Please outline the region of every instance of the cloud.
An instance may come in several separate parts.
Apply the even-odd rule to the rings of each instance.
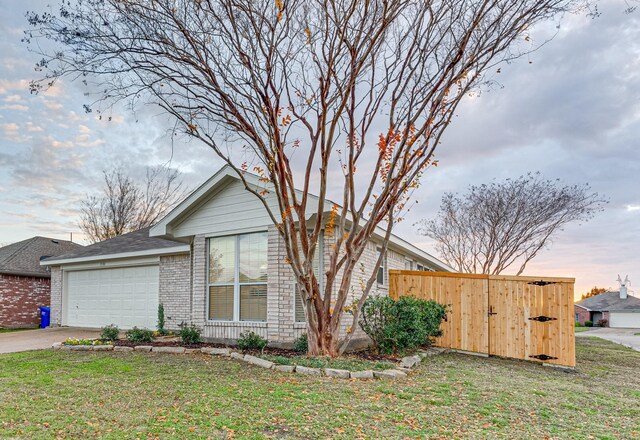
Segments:
[[[9,103],[15,103],[21,101],[21,99],[22,99],[20,95],[14,95],[16,94],[5,97],[3,101]]]
[[[59,102],[55,102],[46,100],[44,102],[44,106],[50,110],[60,110],[60,109],[64,108],[64,105]]]

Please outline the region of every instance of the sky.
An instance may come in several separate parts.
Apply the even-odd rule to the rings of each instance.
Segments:
[[[616,288],[617,275],[629,275],[632,290],[640,290],[640,13],[625,14],[626,2],[612,0],[600,3],[600,16],[571,15],[564,18],[554,39],[530,55],[502,67],[495,86],[463,102],[438,151],[439,167],[428,170],[413,198],[419,201],[405,222],[398,225],[395,233],[434,254],[432,242],[418,234],[415,222],[435,215],[444,191],[463,192],[469,185],[516,177],[532,171],[568,184],[589,183],[592,189],[610,200],[605,210],[588,223],[567,225],[540,255],[527,266],[527,275],[576,277],[576,296],[594,287]],[[11,243],[37,235],[66,239],[84,242],[78,224],[80,202],[85,196],[100,193],[103,170],[120,165],[136,176],[146,167],[168,162],[182,172],[187,185],[194,189],[222,166],[222,162],[201,143],[171,136],[172,123],[156,109],[143,107],[134,111],[118,106],[102,117],[84,112],[83,105],[88,102],[80,85],[66,79],[44,94],[30,95],[27,83],[39,77],[33,66],[38,59],[20,40],[27,25],[23,14],[28,10],[42,10],[51,0],[27,0],[14,3],[0,15],[0,244]],[[544,26],[531,32],[540,41],[557,29]]]

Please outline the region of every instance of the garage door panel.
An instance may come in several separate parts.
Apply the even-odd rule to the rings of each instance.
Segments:
[[[610,312],[609,321],[609,326],[617,328],[640,328],[640,313],[626,312]]]
[[[66,317],[67,325],[74,326],[97,327],[111,324],[115,324],[122,328],[130,328],[134,326],[151,328],[155,327],[158,303],[158,266],[114,268],[69,272],[65,273],[67,280]]]

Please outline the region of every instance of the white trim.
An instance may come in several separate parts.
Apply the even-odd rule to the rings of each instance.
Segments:
[[[170,254],[185,253],[190,251],[190,245],[181,245],[176,247],[128,252],[114,254],[100,255],[54,260],[45,260],[40,263],[41,266],[53,266],[64,265],[72,263],[77,263],[110,260],[131,258],[147,256],[157,256]]]
[[[104,269],[127,267],[159,265],[160,259],[159,257],[143,257],[141,258],[134,258],[117,260],[113,260],[101,262],[92,262],[73,264],[62,266],[64,268],[64,272],[81,271],[85,270]]]
[[[577,306],[587,311],[591,311],[592,310],[588,308],[579,304],[575,303],[574,302],[574,306]]]

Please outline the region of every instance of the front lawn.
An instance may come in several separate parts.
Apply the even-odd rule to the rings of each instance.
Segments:
[[[589,331],[594,329],[594,327],[575,327],[575,333],[577,333]]]
[[[526,362],[452,354],[430,357],[406,379],[398,381],[350,381],[279,373],[227,359],[208,356],[124,353],[47,351],[0,355],[0,438],[236,438],[338,439],[369,438],[401,439],[406,438],[517,439],[572,438],[625,439],[640,438],[640,353],[597,338],[582,338],[577,341],[578,373],[569,373]]]

